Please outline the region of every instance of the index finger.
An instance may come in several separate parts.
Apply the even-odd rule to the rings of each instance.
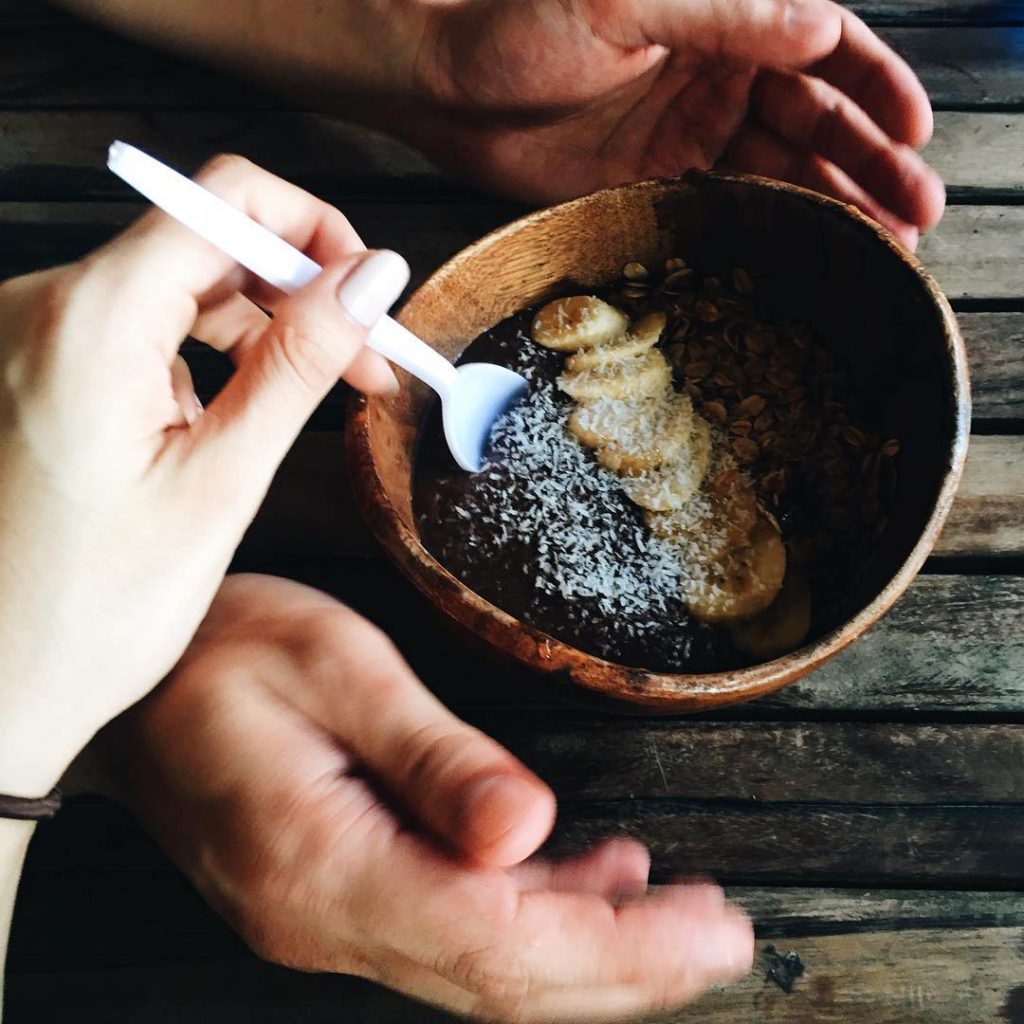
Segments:
[[[234,260],[160,210],[154,208],[114,239],[85,259],[95,280],[108,281],[117,292],[120,309],[137,308],[131,300],[140,298],[142,310],[155,311],[167,337],[166,344],[175,349],[192,325],[199,310],[242,288],[253,299],[271,305],[282,295],[262,282],[255,282]],[[322,265],[365,249],[363,242],[341,211],[239,156],[222,154],[209,161],[195,176],[196,181]]]
[[[856,15],[843,8],[841,12],[842,32],[837,46],[829,55],[805,70],[809,74],[822,78],[838,88],[862,108],[894,140],[916,148],[923,146],[931,136],[933,125],[931,106],[926,92],[913,70]]]

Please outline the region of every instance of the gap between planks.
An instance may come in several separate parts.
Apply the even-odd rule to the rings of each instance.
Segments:
[[[123,186],[105,172],[105,149],[115,137],[128,140],[190,171],[217,152],[240,152],[278,174],[321,194],[458,194],[458,186],[416,152],[388,136],[307,111],[233,110],[187,111],[4,111],[0,117],[4,130],[0,138],[0,197],[10,199],[97,199],[128,195]],[[1024,113],[941,111],[935,114],[935,134],[925,153],[951,188],[968,192],[1024,195]]]
[[[1024,207],[956,205],[949,207],[940,225],[922,239],[918,256],[952,300],[969,300],[975,310],[985,303],[1024,299],[1024,280],[1020,272],[1020,240],[1024,235]],[[369,245],[389,247],[402,251],[414,269],[414,285],[452,255],[481,236],[521,215],[526,209],[518,204],[489,201],[407,202],[351,200],[342,199],[337,202]],[[8,276],[76,258],[103,242],[146,209],[138,203],[44,202],[0,202],[0,276]],[[0,169],[0,190],[4,175]]]

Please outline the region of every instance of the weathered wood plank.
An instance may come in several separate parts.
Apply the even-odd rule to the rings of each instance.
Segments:
[[[934,136],[923,153],[946,182],[952,203],[958,198],[988,193],[1016,201],[1024,188],[1024,146],[1021,142],[1021,132],[1024,127],[1024,114],[1009,113],[945,111],[936,113]]]
[[[1012,765],[1024,765],[1024,725],[910,725],[827,723],[729,723],[698,721],[668,722],[574,719],[554,724],[541,715],[511,724],[497,715],[487,730],[528,764],[534,765],[562,800],[659,799],[829,803],[833,804],[1024,803],[1024,774],[1007,769]]]
[[[272,171],[320,194],[385,194],[399,199],[404,194],[430,194],[446,187],[446,180],[419,154],[389,137],[334,119],[304,112],[250,110],[152,111],[7,111],[0,117],[0,198],[33,199],[89,199],[132,196],[130,190],[105,170],[106,149],[118,137],[151,151],[182,169],[191,171],[217,152],[239,152]]]
[[[1024,708],[1024,582],[1018,577],[922,577],[918,577],[904,596],[874,628],[820,671],[755,704],[764,710],[899,713],[1020,713]]]
[[[949,932],[939,929],[917,929],[895,936],[889,932],[801,939],[779,946],[777,941],[759,941],[754,971],[747,978],[709,994],[690,1007],[656,1018],[664,1024],[736,1024],[741,1021],[770,1021],[776,1024],[1000,1024],[1017,1023],[1024,990],[1020,985],[1020,927]],[[195,1024],[270,1024],[299,1019],[308,1024],[454,1024],[458,1019],[354,978],[291,973],[247,957],[193,964],[168,964],[120,969],[13,974],[9,980],[8,1007],[12,1019],[20,1022],[133,1020],[153,1024],[175,1024],[186,1019]],[[803,971],[787,994],[771,976],[784,977],[778,958],[793,953]]]
[[[1017,272],[1020,236],[1024,235],[1024,206],[951,206],[937,229],[922,240],[919,256],[952,298],[979,301],[1024,299],[1024,282]],[[341,199],[340,205],[370,245],[390,246],[403,252],[414,268],[414,282],[421,280],[451,255],[485,233],[519,216],[526,208],[513,203],[487,202],[374,202]],[[98,203],[0,202],[0,276],[7,276],[77,257],[107,238],[144,209],[135,203]]]
[[[296,104],[228,74],[220,73],[83,24],[72,23],[65,27],[9,28],[0,38],[0,107],[9,109],[98,108],[138,109],[196,108],[281,109]],[[1024,104],[1024,69],[1016,58],[1021,45],[1021,29],[1003,27],[964,27],[952,32],[947,28],[897,26],[878,29],[881,37],[905,57],[921,78],[936,108]]]
[[[951,556],[991,555],[1007,556],[1024,554],[1024,437],[974,437],[962,481],[948,521],[936,549],[937,554]]]
[[[921,240],[918,256],[937,279],[950,299],[996,300],[1017,299],[1024,291],[1017,269],[1020,239],[1024,230],[1024,207],[990,206],[954,206],[948,208],[939,226]]]
[[[936,113],[934,137],[923,152],[945,181],[952,199],[978,192],[988,191],[1016,200],[1024,188],[1024,114],[947,111]]]
[[[1019,57],[1024,41],[1024,29],[1013,27],[978,27],[969,25],[955,30],[948,28],[915,28],[899,27],[878,29],[879,35],[905,58],[921,79],[935,108],[996,105],[1005,106],[1024,104],[1024,64]]]
[[[1024,714],[1024,581],[1012,576],[919,576],[892,610],[861,639],[813,675],[771,696],[719,715],[734,718],[822,715],[836,716],[893,715],[917,719]],[[396,570],[381,562],[334,563],[318,556],[301,562],[256,559],[243,554],[236,563],[236,569],[269,572],[295,578],[333,594],[378,624],[393,638],[421,678],[448,703],[458,706],[460,713],[487,723],[486,709],[496,705],[513,710],[534,707],[567,709],[565,694],[547,689],[535,678],[506,672],[487,657],[466,649],[431,612],[428,603]]]
[[[156,110],[140,111],[83,110],[79,111],[5,111],[2,116],[3,132],[0,136],[0,199],[98,199],[129,196],[127,188],[105,171],[105,153],[110,141],[120,137],[157,153],[183,169],[193,169],[215,152],[240,152],[283,176],[324,195],[402,197],[462,194],[463,190],[414,151],[391,138],[326,117],[299,111],[233,110]],[[1024,114],[942,111],[935,115],[936,131],[926,153],[952,188],[962,191],[988,191],[1016,196],[1024,186]]]
[[[775,1024],[847,1024],[852,1021],[881,1024],[975,1024],[1014,1021],[1021,1003],[1021,928],[964,931],[951,935],[943,930],[910,930],[891,938],[884,933],[800,940],[780,947],[768,942],[759,943],[754,972],[742,981],[708,995],[689,1008],[661,1017],[664,1024],[733,1024],[739,1021],[771,1021]],[[780,957],[794,955],[802,969],[788,993],[773,976],[785,982],[790,976]]]
[[[973,413],[975,420],[1021,418],[1024,414],[1024,313],[965,313],[959,315],[958,319],[966,345],[971,369]]]
[[[1024,880],[1024,864],[1018,854],[1024,839],[1024,809],[1017,807],[849,807],[816,805],[750,805],[727,807],[710,804],[653,802],[562,805],[549,851],[557,855],[581,850],[606,835],[629,835],[646,843],[653,853],[653,876],[657,882],[688,874],[706,874],[742,884],[778,884],[793,880],[801,884],[908,885],[996,886],[1019,887]]]
[[[261,557],[302,557],[347,558],[376,554],[353,504],[344,467],[342,434],[331,431],[308,431],[302,434],[285,460],[247,542],[246,554]],[[934,553],[945,556],[1016,556],[1024,554],[1024,476],[1019,469],[1024,463],[1024,436],[975,436],[972,441],[965,474],[948,521]]]
[[[844,0],[844,5],[869,21],[901,24],[919,22],[952,25],[1000,24],[1005,26],[1024,23],[1024,4],[1019,0]]]

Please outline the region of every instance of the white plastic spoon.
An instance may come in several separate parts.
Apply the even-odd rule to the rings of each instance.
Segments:
[[[118,140],[109,147],[108,168],[153,203],[265,281],[289,295],[313,280],[323,270],[313,260],[225,201],[149,155]],[[430,386],[441,398],[444,433],[453,458],[465,471],[476,472],[482,468],[483,456],[494,422],[526,391],[527,381],[514,371],[490,363],[472,363],[456,367],[392,318],[384,315],[371,330],[368,345]]]

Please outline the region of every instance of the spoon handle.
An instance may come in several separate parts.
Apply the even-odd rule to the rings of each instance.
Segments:
[[[322,272],[322,267],[300,251],[230,204],[151,156],[123,142],[115,141],[109,148],[108,168],[157,206],[263,280],[287,294],[292,294],[307,284]],[[372,329],[367,344],[372,348],[426,383],[444,398],[448,394],[456,376],[456,370],[444,357],[388,316],[383,316]]]

